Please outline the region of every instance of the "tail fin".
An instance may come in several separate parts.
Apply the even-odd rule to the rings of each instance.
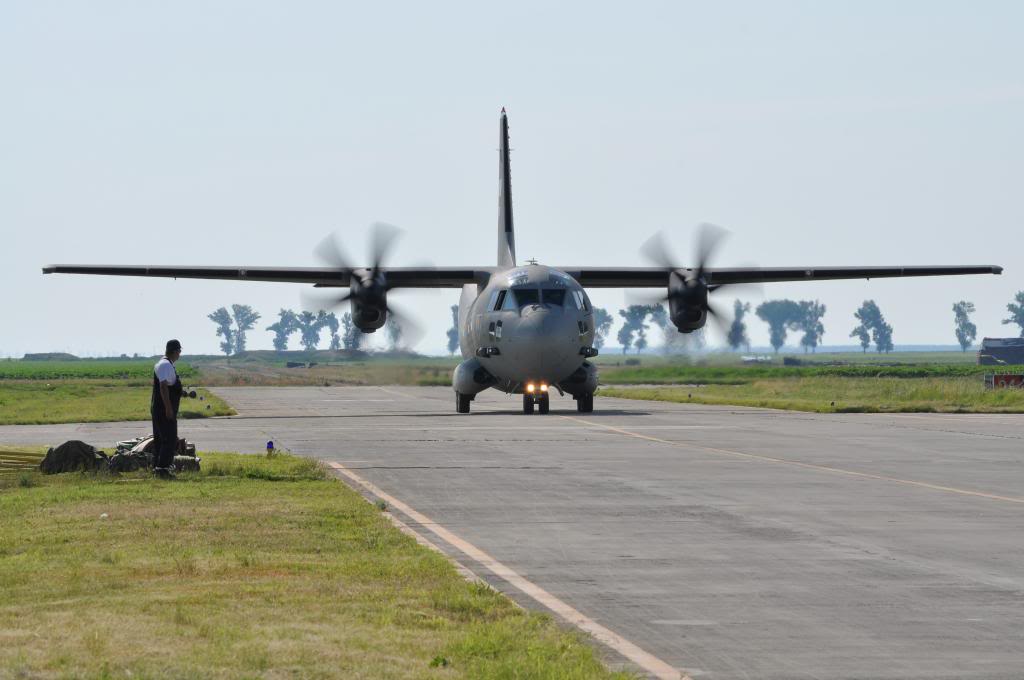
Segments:
[[[516,265],[511,189],[508,121],[505,109],[502,107],[500,123],[499,180],[499,205],[497,266],[513,267]]]

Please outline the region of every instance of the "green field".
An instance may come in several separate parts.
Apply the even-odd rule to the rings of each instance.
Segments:
[[[452,372],[461,359],[438,357],[423,357],[411,356],[395,357],[347,358],[341,353],[318,351],[314,352],[253,352],[241,357],[195,359],[193,362],[199,374],[197,379],[200,384],[212,386],[362,385],[451,385]],[[300,367],[288,367],[287,362],[307,364]]]
[[[974,353],[944,352],[905,352],[880,355],[876,353],[814,354],[790,356],[790,365],[784,364],[782,357],[771,357],[770,362],[746,364],[735,354],[707,354],[697,358],[654,356],[632,357],[603,357],[600,366],[601,395],[618,397],[709,404],[750,406],[824,412],[1024,412],[1024,390],[985,390],[984,374],[997,372],[1024,373],[1024,366],[977,366]]]
[[[755,378],[734,381],[681,386],[613,386],[601,387],[598,394],[602,396],[705,404],[734,405],[820,412],[948,412],[971,413],[1024,413],[1024,389],[985,390],[980,377],[845,377],[824,375],[798,376]]]
[[[933,364],[929,363],[873,364],[856,363],[835,365],[825,364],[814,364],[795,366],[771,365],[707,365],[680,363],[664,363],[647,366],[601,366],[600,375],[601,382],[607,384],[743,384],[759,379],[778,378],[961,378],[969,377],[981,379],[986,373],[1001,372],[1024,372],[1024,367],[1003,367],[979,366],[971,364]]]
[[[597,358],[603,394],[633,397],[684,400],[702,403],[747,405],[806,410],[1010,412],[1022,411],[1021,391],[985,392],[982,375],[993,372],[1024,372],[1024,367],[978,366],[973,353],[945,352],[903,352],[890,354],[862,353],[797,355],[790,358],[799,365],[784,365],[781,357],[772,357],[769,363],[743,364],[739,355],[725,353],[690,356],[601,356]],[[141,360],[0,361],[0,424],[148,420],[151,359]],[[369,356],[363,353],[317,351],[280,353],[259,351],[235,357],[193,357],[179,364],[188,384],[216,386],[229,385],[273,386],[292,385],[449,385],[458,358],[403,356]],[[232,414],[229,405],[205,391],[203,401],[183,400],[182,418]],[[687,386],[685,391],[646,389],[652,386]],[[76,375],[72,378],[54,378],[60,375]],[[302,364],[288,368],[287,362]]]
[[[744,354],[723,351],[698,354],[637,354],[603,353],[593,361],[600,366],[621,366],[628,362],[638,361],[645,366],[656,366],[668,364],[692,363],[715,366],[743,366],[742,356],[755,356],[770,361],[772,365],[782,365],[785,359],[811,365],[860,364],[887,365],[912,364],[947,364],[976,365],[976,352],[936,351],[913,351],[885,353],[869,352],[834,352],[765,354],[761,353]]]
[[[16,360],[0,361],[0,425],[78,422],[105,422],[127,420],[148,420],[154,359],[93,359],[49,361],[30,361]],[[205,390],[197,389],[198,395],[204,399],[182,399],[180,418],[198,418],[235,414],[224,401]],[[199,372],[187,362],[178,362],[175,367],[186,386],[199,382]]]
[[[23,470],[0,475],[0,667],[12,677],[168,678],[201,677],[234,678],[601,678],[626,676],[606,671],[582,636],[559,627],[546,615],[526,612],[487,586],[463,580],[448,560],[395,529],[381,512],[308,458],[203,453],[203,472],[165,483],[140,472],[121,476],[72,473],[47,477]]]
[[[106,422],[126,420],[150,420],[151,386],[139,386],[136,380],[57,380],[47,383],[40,380],[0,381],[0,425],[61,423],[68,422]],[[234,414],[234,410],[218,397],[201,388],[196,393],[204,399],[182,399],[179,418],[199,418]]]
[[[0,380],[51,380],[74,379],[106,379],[151,381],[156,358],[126,360],[114,359],[83,360],[73,361],[38,361],[6,360],[0,361]],[[182,380],[188,380],[196,376],[196,370],[186,362],[178,362],[175,367]]]

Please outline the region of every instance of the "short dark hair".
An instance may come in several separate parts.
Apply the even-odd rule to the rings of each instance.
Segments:
[[[181,348],[181,343],[176,339],[172,339],[166,342],[165,355],[168,355],[175,352],[180,352]]]

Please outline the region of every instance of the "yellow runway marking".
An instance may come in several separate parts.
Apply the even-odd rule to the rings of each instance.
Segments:
[[[422,526],[534,600],[553,611],[569,623],[586,632],[660,680],[691,680],[689,677],[665,662],[591,619],[555,596],[525,578],[490,555],[376,486],[337,462],[329,462],[328,465]]]
[[[1024,504],[1024,498],[1007,496],[940,485],[931,483],[845,469],[782,458],[712,447],[686,442],[678,442],[645,435],[615,427],[570,416],[563,415],[562,418],[636,438],[672,446],[690,448],[740,458],[787,465],[847,476],[895,483],[951,493],[1019,504]]]

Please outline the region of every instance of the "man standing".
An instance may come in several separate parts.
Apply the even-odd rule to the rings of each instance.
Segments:
[[[181,357],[181,343],[174,338],[166,343],[165,356],[155,363],[151,407],[155,451],[154,456],[154,475],[166,479],[174,478],[171,469],[178,445],[177,424],[176,420],[183,389],[173,364]]]

